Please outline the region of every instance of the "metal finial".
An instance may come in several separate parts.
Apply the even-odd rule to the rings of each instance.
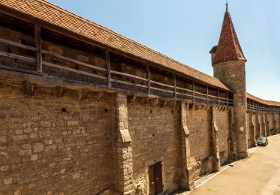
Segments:
[[[226,1],[226,10],[228,13],[228,1]]]

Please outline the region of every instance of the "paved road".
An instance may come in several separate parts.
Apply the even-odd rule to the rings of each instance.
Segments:
[[[198,188],[189,194],[192,195],[257,195],[280,195],[280,135],[278,135],[269,137],[269,145],[265,147],[258,147],[254,153],[248,158],[237,162],[233,166],[228,168],[212,179]]]

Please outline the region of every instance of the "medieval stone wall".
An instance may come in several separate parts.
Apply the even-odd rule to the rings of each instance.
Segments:
[[[111,187],[111,173],[113,168],[112,151],[112,130],[114,127],[114,103],[111,96],[107,94],[104,98],[97,100],[94,94],[88,94],[87,100],[79,100],[76,93],[72,91],[66,90],[64,96],[59,98],[54,95],[52,90],[44,88],[37,87],[36,94],[32,97],[23,95],[21,87],[17,86],[8,86],[2,83],[0,87],[0,158],[0,194],[60,194],[94,194]]]
[[[219,138],[218,136],[219,142],[219,150],[220,154],[221,164],[225,164],[229,160],[229,156],[230,138],[230,134],[229,115],[229,111],[227,110],[217,110],[215,111],[216,117],[216,123],[219,133]]]
[[[179,170],[180,146],[180,140],[179,136],[180,130],[180,122],[178,106],[172,108],[168,107],[164,108],[157,106],[147,105],[137,102],[128,104],[129,130],[132,140],[132,148],[133,170],[134,184],[136,188],[136,193],[141,194],[148,194],[149,183],[148,182],[148,167],[158,162],[162,162],[163,167],[162,171],[164,190],[170,192],[178,187],[179,175]]]
[[[246,119],[247,123],[247,132],[248,142],[248,146],[249,148],[254,147],[255,147],[256,133],[256,117],[252,112],[248,112],[246,113],[247,121]]]
[[[248,147],[252,147],[256,146],[256,139],[260,136],[267,136],[279,133],[279,120],[280,118],[278,113],[265,112],[257,111],[247,111],[246,115],[247,121],[247,125]]]
[[[276,129],[280,129],[280,113],[275,113]]]
[[[187,125],[189,130],[190,148],[190,155],[193,162],[192,163],[195,168],[195,174],[194,174],[196,177],[204,174],[211,171],[212,169],[212,157],[210,149],[211,139],[210,140],[211,127],[210,120],[211,122],[210,115],[210,111],[207,109],[197,109],[194,107],[190,109],[187,109],[186,116]]]
[[[269,133],[270,135],[271,129],[272,131],[275,127],[274,126],[273,116],[273,113],[268,113],[266,119],[268,123],[267,126],[267,130]]]

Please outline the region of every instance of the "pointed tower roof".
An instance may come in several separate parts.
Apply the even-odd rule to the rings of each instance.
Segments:
[[[225,62],[233,60],[234,61],[238,60],[242,60],[246,61],[246,59],[244,55],[237,37],[231,17],[229,12],[228,11],[228,6],[227,6],[224,18],[221,32],[218,45],[214,50],[210,51],[213,52],[213,63],[216,64],[221,62]]]

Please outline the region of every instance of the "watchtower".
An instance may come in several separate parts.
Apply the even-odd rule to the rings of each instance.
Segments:
[[[224,17],[223,23],[218,45],[212,48],[211,53],[214,76],[220,80],[233,91],[233,111],[232,111],[234,120],[233,131],[233,144],[234,148],[233,152],[237,158],[242,158],[247,157],[247,150],[248,148],[246,130],[246,77],[245,64],[247,60],[244,55],[237,37],[227,5],[226,11]]]

